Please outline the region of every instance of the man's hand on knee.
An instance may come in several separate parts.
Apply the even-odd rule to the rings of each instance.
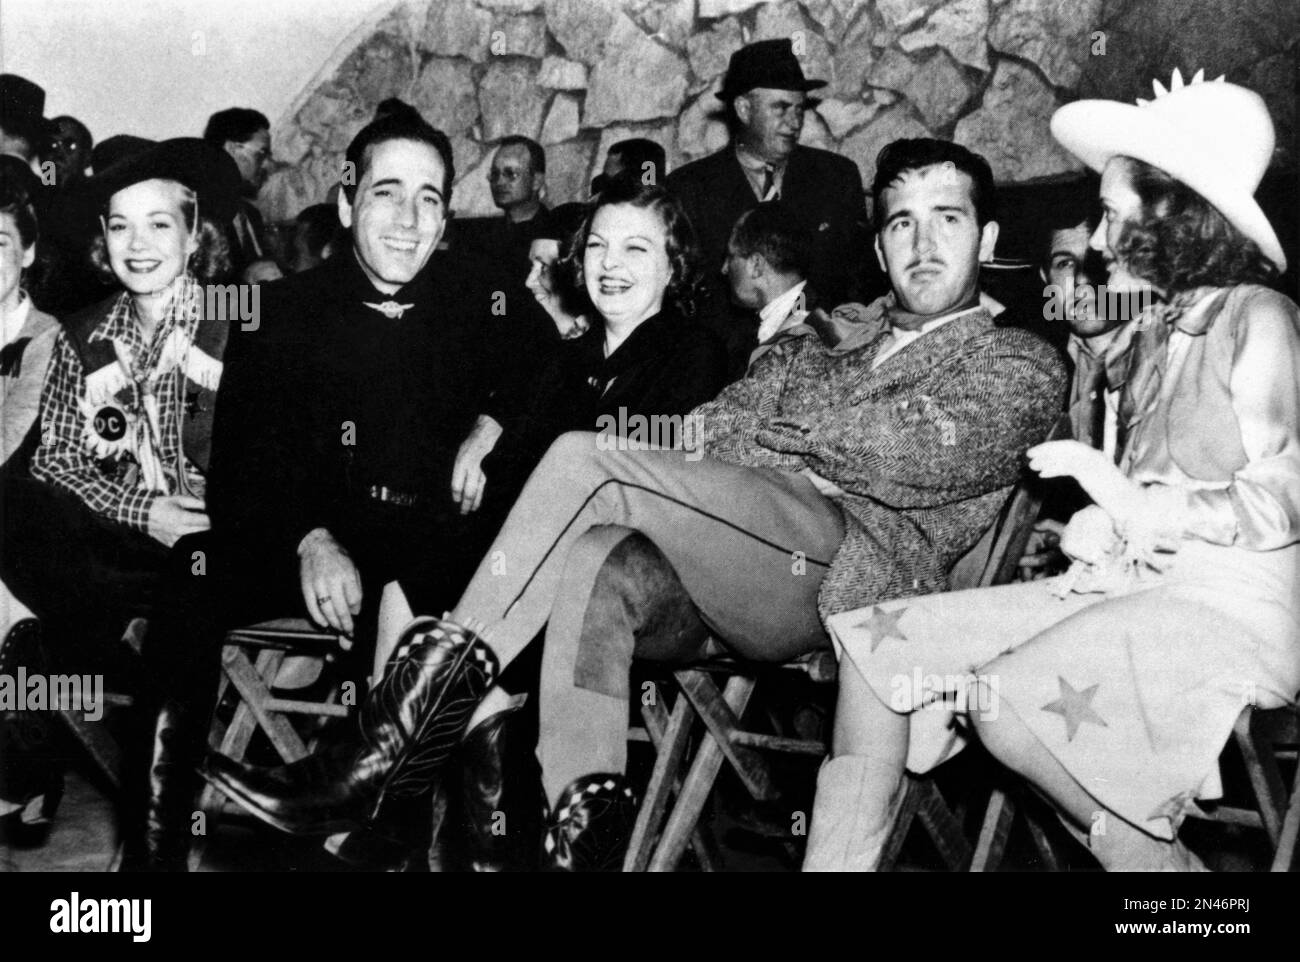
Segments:
[[[353,630],[353,616],[359,614],[362,601],[362,587],[359,572],[347,552],[326,528],[315,528],[304,537],[298,548],[300,560],[300,585],[307,611],[315,623],[326,626],[345,635],[351,635]]]

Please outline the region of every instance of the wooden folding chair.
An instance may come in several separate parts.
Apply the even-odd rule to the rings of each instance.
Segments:
[[[641,706],[647,730],[661,732],[656,743],[657,755],[624,864],[624,871],[673,871],[689,843],[698,855],[705,846],[699,832],[699,819],[724,761],[728,762],[755,801],[770,801],[776,797],[770,768],[761,750],[818,757],[827,754],[826,742],[749,731],[741,722],[760,677],[775,671],[804,671],[813,681],[829,684],[837,679],[837,666],[832,652],[819,651],[779,666],[765,666],[734,659],[722,659],[672,672],[679,694],[670,713],[660,705]],[[997,519],[978,544],[957,563],[950,578],[953,589],[1001,584],[1012,580],[1042,503],[1035,485],[1023,482],[1012,492]],[[885,865],[893,862],[913,821],[919,819],[947,864],[954,869],[964,868],[972,853],[959,824],[930,778],[909,778],[907,794],[895,834],[886,848]],[[684,777],[680,773],[696,720],[706,731]],[[660,834],[659,826],[675,794],[676,799]],[[718,866],[707,857],[700,860],[705,870]],[[715,676],[724,680],[721,689]]]
[[[294,715],[316,718],[342,718],[350,714],[350,706],[341,703],[338,685],[331,685],[321,699],[283,697],[273,691],[286,658],[293,655],[319,661],[322,669],[336,658],[343,641],[335,633],[323,632],[301,618],[276,619],[236,629],[228,633],[222,655],[222,675],[219,683],[218,706],[230,694],[237,700],[229,723],[222,722],[220,713],[214,714],[209,746],[236,760],[243,760],[254,735],[260,729],[286,765],[306,757],[310,747],[290,720]],[[203,814],[204,832],[191,847],[190,868],[196,871],[205,855],[206,843],[224,807],[224,796],[210,784],[202,792],[199,808]]]

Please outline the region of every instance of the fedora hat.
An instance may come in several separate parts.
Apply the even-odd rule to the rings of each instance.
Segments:
[[[826,86],[826,81],[806,79],[789,39],[774,39],[755,42],[732,53],[722,89],[716,95],[718,99],[728,102],[754,88],[764,88],[805,92]]]
[[[44,89],[34,82],[15,74],[0,74],[0,125],[11,133],[26,136],[38,136],[44,129],[44,112],[46,96]]]
[[[147,180],[158,179],[174,180],[188,187],[198,195],[200,212],[224,223],[232,221],[238,209],[241,179],[237,165],[225,151],[196,138],[175,138],[141,149],[137,146],[125,156],[95,174],[85,185],[89,195],[99,206],[107,204],[112,195],[125,188]]]
[[[1255,92],[1220,79],[1205,82],[1201,70],[1187,84],[1176,69],[1169,88],[1154,80],[1155,98],[1132,105],[1104,100],[1081,100],[1058,109],[1050,121],[1051,133],[1063,147],[1092,169],[1101,172],[1111,158],[1121,155],[1141,160],[1176,178],[1213,205],[1232,226],[1258,245],[1264,255],[1285,273],[1287,262],[1281,244],[1254,196],[1273,154],[1275,131],[1264,102]]]

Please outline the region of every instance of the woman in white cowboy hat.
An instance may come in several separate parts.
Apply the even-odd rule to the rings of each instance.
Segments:
[[[873,869],[901,799],[903,770],[925,771],[953,753],[971,728],[993,754],[1049,797],[1107,870],[1204,868],[1177,840],[1178,827],[1197,799],[1219,796],[1217,759],[1244,706],[1276,707],[1294,701],[1300,681],[1300,308],[1263,284],[1287,266],[1279,241],[1252,197],[1274,148],[1272,123],[1258,95],[1222,82],[1184,84],[1177,73],[1172,88],[1139,107],[1104,101],[1080,101],[1058,110],[1050,125],[1057,140],[1101,175],[1103,219],[1091,241],[1111,264],[1111,285],[1148,285],[1163,301],[1140,316],[1119,413],[1119,432],[1126,437],[1119,461],[1076,441],[1049,442],[1029,450],[1030,466],[1046,477],[1073,476],[1095,502],[1071,518],[1060,543],[1075,564],[1059,579],[906,600],[831,618],[832,632],[843,651],[834,756],[821,772],[805,870]]]

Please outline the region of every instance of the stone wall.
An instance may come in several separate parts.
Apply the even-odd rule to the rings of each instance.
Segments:
[[[747,41],[791,37],[807,75],[829,81],[805,126],[803,142],[849,155],[870,183],[878,149],[899,136],[953,137],[988,157],[1000,182],[1018,183],[1060,174],[1076,167],[1048,134],[1048,120],[1057,106],[1081,96],[1126,99],[1150,95],[1150,81],[1180,68],[1189,77],[1198,67],[1257,89],[1268,101],[1279,129],[1278,163],[1295,162],[1297,58],[1300,54],[1300,3],[1291,0],[729,0],[406,0],[386,9],[355,32],[274,129],[275,154],[290,166],[274,174],[261,199],[270,220],[289,219],[305,205],[321,201],[339,174],[344,148],[384,97],[399,96],[414,104],[453,140],[457,177],[453,206],[460,217],[495,214],[485,179],[493,142],[513,132],[539,139],[547,148],[551,202],[585,198],[587,184],[610,143],[631,136],[647,136],[665,145],[671,168],[716,150],[727,141],[716,92],[731,53]]]

